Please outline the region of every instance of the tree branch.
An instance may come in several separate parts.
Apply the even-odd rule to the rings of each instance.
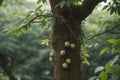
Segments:
[[[112,32],[114,31],[110,32],[112,34],[120,34],[120,32]]]
[[[105,0],[84,0],[84,1],[81,7],[83,16],[83,20],[92,13],[93,9],[97,6],[95,5],[99,5],[97,4],[103,1],[107,1]]]
[[[106,33],[111,32],[116,29],[120,27],[120,24],[112,28],[108,29],[103,32],[96,34],[86,40],[90,40],[93,39],[98,36],[102,35]]]
[[[0,52],[0,56],[1,66],[4,71],[8,76],[10,80],[17,80],[17,79],[13,73],[12,72],[12,65],[11,58],[8,56],[1,53]]]

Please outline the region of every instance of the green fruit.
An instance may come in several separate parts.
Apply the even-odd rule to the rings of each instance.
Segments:
[[[74,43],[70,43],[72,44],[70,45],[73,50],[75,47],[76,47]]]
[[[49,57],[49,61],[52,62],[54,61],[52,57]]]
[[[63,63],[62,66],[64,69],[68,68],[68,64],[67,63]]]
[[[67,58],[66,61],[67,64],[70,64],[71,63],[71,59],[69,58]]]
[[[118,6],[115,4],[111,5],[115,8]]]
[[[65,53],[65,50],[61,50],[60,53],[61,56],[65,55],[66,51]]]
[[[70,42],[68,41],[67,41],[64,43],[65,47],[69,47],[70,46]]]
[[[54,53],[52,52],[50,52],[50,57],[54,57]]]

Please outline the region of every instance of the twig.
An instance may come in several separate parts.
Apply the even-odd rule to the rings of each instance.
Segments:
[[[25,24],[20,27],[18,27],[18,30],[22,28],[31,24],[31,23],[35,23],[36,21],[35,20],[42,17],[51,17],[51,15],[41,15],[43,14],[39,15],[40,14],[37,15],[31,19]],[[25,20],[20,20],[23,22]],[[40,21],[38,22],[37,20],[37,23],[40,23]]]
[[[91,37],[86,40],[89,40],[94,39],[96,37],[104,34],[112,31],[115,30],[115,29],[120,27],[120,24],[110,29],[108,29],[103,32],[96,34]]]
[[[120,32],[113,32],[113,31],[110,33],[115,34],[120,34]]]

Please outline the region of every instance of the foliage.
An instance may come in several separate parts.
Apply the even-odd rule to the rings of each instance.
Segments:
[[[0,31],[1,29],[0,36],[0,54],[5,54],[3,55],[9,56],[9,58],[13,61],[12,66],[12,73],[19,78],[23,80],[40,80],[38,79],[45,80],[52,80],[52,78],[53,72],[52,74],[53,69],[51,68],[53,65],[48,63],[50,62],[48,60],[49,55],[46,55],[49,53],[50,49],[48,48],[46,48],[40,44],[40,42],[43,38],[44,39],[48,38],[48,36],[50,29],[47,30],[49,32],[45,32],[46,30],[48,28],[44,28],[43,27],[42,32],[40,27],[36,27],[40,25],[36,25],[32,24],[33,29],[27,31],[22,34],[7,34],[3,32],[6,32],[8,30],[8,26],[12,26],[12,27],[19,23],[18,19],[21,21],[20,19],[23,19],[23,16],[21,15],[25,15],[26,9],[31,11],[31,4],[33,9],[33,7],[36,7],[32,4],[34,3],[24,1],[23,3],[21,0],[14,1],[16,0],[12,0],[12,3],[11,0],[6,0],[2,5],[0,8],[1,11],[0,16]],[[2,61],[0,57],[0,80],[8,80],[8,76],[4,70],[1,66],[1,63]],[[31,12],[29,14],[29,11],[27,16],[26,16],[24,21],[23,22],[27,21],[27,17],[28,16],[28,19],[31,19],[33,13]],[[9,14],[8,14],[7,10],[10,10]],[[14,6],[13,3],[16,2],[16,3]],[[7,3],[10,1],[10,2],[8,5]],[[17,10],[19,6],[19,10],[17,11]],[[10,5],[11,7],[7,6]],[[16,10],[17,12],[15,12]],[[24,5],[26,6],[23,6]]]
[[[3,0],[1,0],[0,2],[0,6],[2,4]]]
[[[99,70],[103,70],[104,68],[105,67],[100,65],[103,65],[108,61],[114,57],[114,55],[111,55],[110,52],[112,51],[109,43],[105,41],[109,40],[108,39],[110,40],[111,38],[115,39],[113,38],[119,38],[119,26],[116,25],[119,25],[119,16],[115,14],[111,15],[109,15],[109,13],[105,10],[98,12],[100,11],[96,9],[85,21],[83,21],[82,25],[84,30],[86,39],[83,46],[85,47],[84,50],[88,52],[90,56],[88,59],[88,60],[90,63],[90,65],[88,66],[82,65],[83,77],[82,79],[87,80],[88,80],[89,77],[92,76],[90,79],[91,80],[98,80],[94,78],[97,78],[97,76],[95,76],[92,75],[95,75],[94,72],[95,67],[96,69],[95,73],[98,69],[99,72]],[[100,73],[98,73],[96,74],[97,75]],[[98,68],[96,68],[97,66]],[[114,29],[111,29],[112,28]]]
[[[103,9],[106,9],[106,7],[108,12],[109,10],[111,16],[113,13],[120,15],[120,0],[112,0],[106,4]]]
[[[112,47],[108,47],[111,49],[107,51],[109,51],[109,53],[112,53],[110,54],[115,56],[115,57],[109,60],[105,65],[106,66],[100,66],[96,68],[95,73],[96,73],[100,72],[98,77],[97,75],[95,78],[95,76],[89,79],[90,80],[96,80],[96,78],[99,80],[119,80],[120,78],[120,63],[119,65],[120,57],[120,40],[118,39],[111,39],[107,41],[111,44],[112,44]],[[103,50],[107,50],[106,49],[105,47],[102,51],[103,53],[105,53],[105,51],[103,52]],[[99,53],[102,55],[103,55],[103,54]],[[112,51],[113,50],[115,51]]]
[[[42,4],[48,4],[48,0],[39,0],[37,1],[38,7],[33,10],[25,11],[27,9],[23,9],[22,6],[24,5],[28,6],[28,4],[31,9],[31,5],[33,5],[25,1],[17,0],[17,3],[15,0],[11,1],[12,0],[5,0],[8,2],[4,2],[1,7],[0,21],[0,29],[4,32],[10,31],[7,33],[19,33],[22,35],[16,34],[18,35],[9,34],[7,35],[1,32],[0,37],[0,42],[1,40],[0,47],[0,52],[2,52],[9,56],[13,59],[15,60],[14,63],[13,72],[24,80],[30,79],[39,80],[39,79],[44,80],[52,80],[52,74],[53,76],[52,70],[54,70],[50,67],[54,66],[52,64],[48,65],[49,64],[47,60],[48,59],[48,55],[47,55],[50,50],[49,49],[45,49],[44,44],[48,46],[49,42],[48,35],[51,28],[55,23],[55,21],[52,17],[51,11],[47,9],[44,9]],[[85,75],[83,80],[84,80],[93,75],[93,71],[97,65],[98,66],[100,67],[97,67],[94,73],[97,75],[92,77],[89,80],[119,80],[120,78],[119,53],[120,55],[120,39],[114,39],[119,36],[118,35],[120,33],[119,28],[120,24],[119,23],[120,19],[119,14],[120,16],[120,0],[111,0],[104,6],[103,11],[105,12],[94,12],[92,18],[91,16],[84,21],[82,25],[84,29],[86,39],[85,40],[83,50],[82,48],[80,56],[81,55],[83,59],[83,63],[89,65],[89,67],[85,65],[82,65],[83,75]],[[58,7],[62,8],[67,5],[69,8],[71,3],[72,4],[79,4],[81,5],[84,0],[61,0],[59,4],[55,6]],[[18,13],[14,13],[14,16],[10,14],[8,15],[7,11],[10,11],[10,13],[17,12]],[[6,79],[6,75],[3,74],[4,72],[0,72],[4,75],[2,78]],[[18,9],[16,6],[20,5],[19,6],[21,5],[21,8]],[[26,14],[20,13],[22,12],[27,12]],[[105,42],[109,38],[108,42],[109,43]],[[14,6],[11,6],[15,3],[13,2],[16,2]],[[42,31],[39,29],[41,29],[45,32],[40,32]],[[40,27],[38,28],[34,28],[38,26]],[[105,36],[99,36],[102,34]],[[96,39],[97,36],[101,37],[97,38]],[[87,41],[90,40],[93,39],[92,41]],[[98,65],[103,65],[105,66],[100,66]],[[87,75],[85,74],[90,73]],[[6,4],[9,3],[9,5]],[[40,44],[41,42],[42,46]],[[101,15],[103,16],[98,16]],[[33,31],[28,31],[31,30]]]
[[[51,17],[51,15],[49,11],[47,10],[43,10],[41,9],[41,5],[39,6],[35,9],[36,10],[30,11],[24,16],[23,16],[16,14],[16,18],[17,16],[19,20],[20,19],[16,26],[14,28],[13,26],[9,27],[8,28],[7,32],[8,30],[8,34],[11,33],[24,33],[25,31],[30,29],[31,31],[32,25],[33,23],[37,23],[39,26],[43,28],[44,27],[48,28],[54,24],[53,21],[54,23],[54,21]],[[53,24],[51,24],[52,22]]]

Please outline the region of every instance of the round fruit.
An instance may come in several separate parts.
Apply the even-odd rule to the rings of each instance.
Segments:
[[[54,57],[54,53],[52,52],[50,52],[50,57]]]
[[[115,4],[113,4],[113,7],[116,8],[118,6]]]
[[[67,63],[63,63],[62,66],[64,69],[68,68],[68,64]]]
[[[74,43],[70,43],[72,44],[70,45],[73,50],[75,48],[75,44]]]
[[[49,57],[49,61],[52,62],[54,61],[52,57]]]
[[[70,42],[68,41],[67,41],[64,43],[65,47],[69,47],[70,46]]]
[[[69,58],[67,58],[66,61],[67,64],[70,64],[71,63],[71,59]]]
[[[61,50],[60,53],[61,56],[65,55],[66,51],[65,53],[65,50]]]

